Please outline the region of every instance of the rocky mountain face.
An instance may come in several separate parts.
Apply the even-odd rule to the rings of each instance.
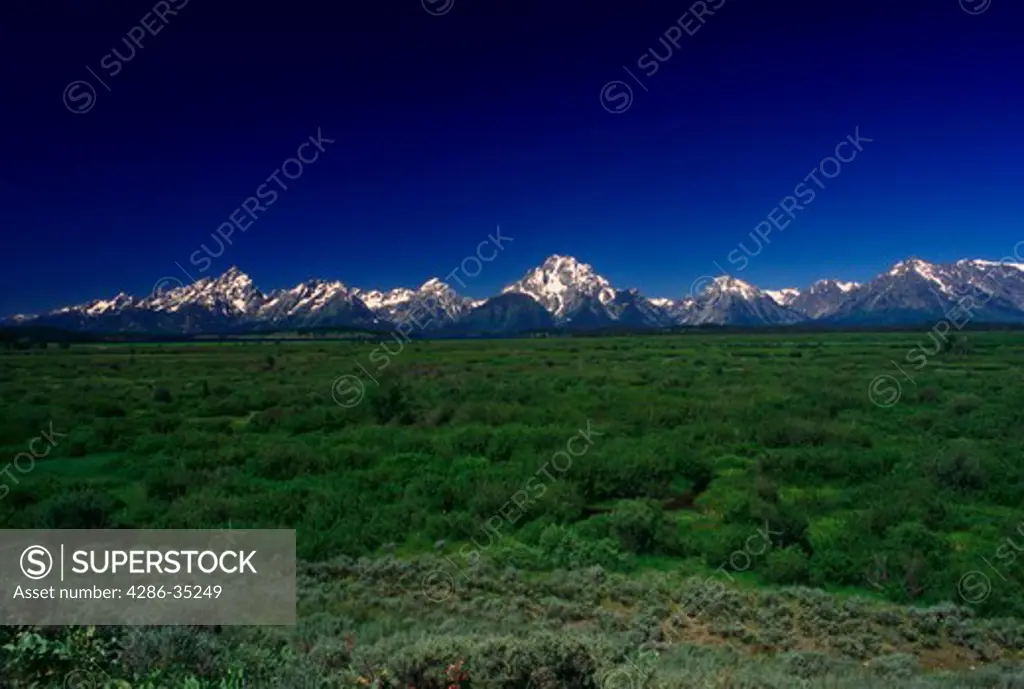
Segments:
[[[378,321],[377,317],[357,295],[355,290],[348,288],[342,282],[319,280],[309,280],[290,289],[271,292],[266,299],[258,303],[241,319],[243,323],[271,328],[312,328],[343,324],[356,326],[371,327]]]
[[[684,325],[780,325],[796,323],[803,320],[802,316],[787,306],[779,303],[765,292],[745,282],[729,276],[721,276],[714,279],[703,292],[695,296],[689,305],[684,316]]]
[[[899,324],[941,319],[958,307],[969,309],[971,315],[959,317],[981,322],[1009,322],[1024,321],[1024,267],[1019,264],[1002,264],[978,260],[965,260],[950,264],[932,264],[917,258],[900,262],[867,284],[849,292],[847,296],[827,318],[829,322],[872,324]]]
[[[967,319],[979,322],[1024,322],[1024,264],[968,259],[946,264],[933,264],[917,258],[902,261],[865,284],[822,279],[805,289],[764,290],[731,276],[718,276],[700,293],[686,299],[648,298],[635,289],[618,289],[587,264],[569,256],[553,255],[491,299],[471,300],[435,277],[415,289],[401,287],[386,291],[358,289],[337,281],[315,280],[263,294],[246,274],[233,267],[222,275],[138,298],[123,294],[33,316],[20,315],[3,321],[6,326],[41,325],[80,331],[183,334],[244,332],[329,327],[380,329],[401,328],[404,332],[447,335],[506,334],[542,329],[653,328],[702,325],[775,326],[807,322],[834,324],[911,324],[940,319],[959,308],[968,312]]]
[[[784,306],[790,306],[796,298],[801,295],[801,291],[796,288],[785,288],[778,290],[762,290],[777,303]]]
[[[589,264],[579,262],[573,257],[553,255],[536,268],[528,272],[518,281],[505,288],[502,293],[518,293],[528,295],[543,306],[556,320],[565,321],[577,314],[585,318],[587,312],[601,307],[615,298],[615,290],[607,279],[597,274]]]
[[[832,280],[820,280],[805,290],[782,290],[787,294],[783,297],[785,305],[812,320],[829,316],[833,314],[848,300],[850,293],[860,287],[857,283]]]
[[[527,295],[514,292],[508,292],[487,300],[464,315],[461,320],[449,326],[443,333],[449,335],[500,335],[550,329],[556,326],[556,320],[539,302]]]
[[[607,278],[595,272],[592,266],[569,256],[552,255],[537,267],[529,271],[518,281],[505,288],[503,294],[525,294],[543,306],[552,317],[555,325],[569,329],[596,329],[613,326],[628,327],[665,327],[674,322],[665,309],[643,296],[635,289],[615,289]]]
[[[615,296],[606,306],[615,322],[624,327],[669,327],[676,324],[676,320],[663,305],[659,305],[653,300],[645,298],[635,289],[617,290]]]
[[[480,303],[460,295],[446,283],[436,278],[432,278],[415,290],[404,288],[397,288],[386,292],[354,290],[355,294],[373,311],[380,320],[392,323],[409,322],[413,327],[426,331],[435,331],[450,327],[461,320],[474,306]]]

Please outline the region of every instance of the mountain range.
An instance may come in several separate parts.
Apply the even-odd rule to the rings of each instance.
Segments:
[[[618,289],[589,265],[569,256],[553,255],[494,297],[475,301],[435,277],[415,289],[401,287],[387,291],[358,289],[337,281],[313,280],[263,294],[247,275],[234,266],[221,275],[140,298],[124,294],[30,316],[15,316],[2,322],[5,326],[32,325],[99,333],[206,334],[340,327],[381,330],[399,328],[410,334],[455,335],[506,334],[545,329],[655,328],[708,325],[745,326],[821,323],[825,325],[887,325],[916,324],[941,319],[960,308],[960,321],[1024,323],[1024,264],[968,259],[937,265],[917,258],[901,261],[865,284],[823,279],[806,288],[764,290],[732,276],[717,276],[695,294],[680,299],[644,297],[637,289]]]

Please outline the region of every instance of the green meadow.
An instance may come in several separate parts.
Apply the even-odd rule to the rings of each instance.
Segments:
[[[927,333],[820,332],[426,341],[397,345],[340,340],[171,344],[94,344],[0,352],[0,528],[295,528],[300,563],[299,625],[287,628],[0,628],[0,679],[15,687],[61,687],[67,673],[83,668],[111,686],[130,687],[551,687],[1024,687],[1024,562],[1017,561],[1024,544],[1024,337],[1014,332],[971,332],[938,351]]]

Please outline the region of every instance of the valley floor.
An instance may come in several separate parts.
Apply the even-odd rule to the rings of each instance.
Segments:
[[[1024,538],[1022,449],[1024,336],[1010,332],[960,334],[938,349],[928,333],[686,334],[642,337],[413,342],[398,350],[359,342],[95,345],[0,353],[0,451],[9,461],[39,436],[51,438],[31,466],[9,466],[0,489],[1,528],[295,528],[301,566],[299,623],[295,628],[0,629],[0,676],[13,687],[61,686],[68,672],[127,681],[131,687],[371,686],[460,687],[1024,687],[1024,596],[1016,557]]]

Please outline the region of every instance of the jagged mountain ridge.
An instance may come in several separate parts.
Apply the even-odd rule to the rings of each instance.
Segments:
[[[58,309],[36,316],[18,316],[5,320],[4,325],[44,325],[91,332],[179,333],[186,334],[326,327],[387,329],[406,322],[405,331],[440,334],[504,334],[550,328],[587,330],[611,327],[642,328],[708,325],[785,325],[811,321],[832,324],[886,324],[915,323],[944,317],[959,305],[970,304],[970,319],[982,322],[1024,322],[1024,264],[968,259],[937,265],[917,258],[901,261],[865,284],[823,279],[804,289],[764,290],[732,276],[718,276],[701,293],[682,299],[644,297],[637,289],[618,289],[590,265],[556,253],[490,299],[472,300],[435,277],[415,289],[401,287],[386,291],[352,288],[341,282],[315,279],[264,294],[235,266],[218,276],[138,298],[125,294]]]
[[[384,292],[376,290],[372,291],[364,291],[357,288],[354,292],[380,319],[396,323],[408,320],[413,324],[426,330],[439,329],[456,323],[480,302],[460,295],[448,284],[437,278],[431,278],[415,290],[399,288]]]
[[[804,317],[784,304],[778,302],[766,292],[745,282],[730,276],[721,276],[716,278],[699,294],[694,297],[685,308],[684,322],[688,325],[782,325],[800,322]]]
[[[578,261],[573,257],[556,255],[549,256],[541,265],[525,274],[520,280],[505,288],[502,293],[519,293],[529,295],[557,319],[570,320],[573,314],[593,310],[595,301],[602,306],[614,300],[616,291],[608,280],[594,271],[592,266]]]
[[[786,304],[809,319],[816,319],[830,316],[836,312],[849,297],[850,293],[861,287],[858,283],[833,280],[819,280],[804,290],[795,290],[786,295]]]
[[[1024,322],[1024,264],[1007,263],[1003,264],[984,260],[963,260],[948,264],[932,264],[915,257],[898,263],[869,283],[851,291],[835,310],[826,317],[826,322],[897,324],[913,319],[924,320],[942,319],[957,311],[957,321],[996,322]]]

